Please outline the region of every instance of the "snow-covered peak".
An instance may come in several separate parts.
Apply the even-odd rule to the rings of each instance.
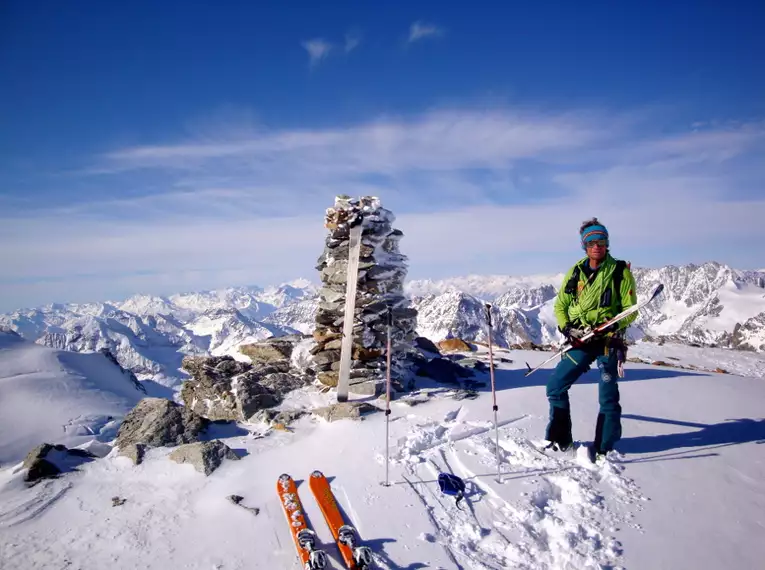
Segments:
[[[117,305],[121,310],[141,315],[148,315],[171,314],[179,308],[166,297],[150,295],[136,295]]]
[[[554,298],[558,292],[552,284],[545,284],[538,287],[527,288],[516,286],[496,298],[493,304],[498,307],[528,309],[540,306]]]
[[[316,293],[316,289],[311,283],[306,281],[306,286],[300,287],[286,283],[278,286],[266,288],[263,292],[258,295],[257,299],[262,302],[271,305],[276,308],[281,308],[288,304],[299,301],[307,297],[313,297]]]
[[[304,278],[298,278],[287,282],[283,285],[288,285],[296,289],[303,289],[309,294],[316,292],[316,284],[312,281],[308,279]]]
[[[440,294],[430,294],[413,299],[413,306],[418,312],[418,333],[422,336],[437,340],[454,337],[473,339],[479,335],[485,322],[484,313],[484,306],[481,300],[467,293],[451,288]]]
[[[437,280],[425,279],[408,281],[405,285],[405,291],[411,296],[421,296],[429,294],[440,294],[450,290],[458,290],[482,299],[491,300],[513,289],[528,289],[539,288],[545,285],[550,285],[556,288],[559,287],[564,274],[521,276],[497,275],[474,275],[460,276]]]
[[[200,313],[210,309],[231,307],[240,308],[248,308],[262,291],[261,287],[249,286],[247,287],[234,287],[222,289],[187,293],[176,294],[169,297],[170,301],[178,307],[191,310]]]
[[[319,300],[316,288],[309,279],[299,280],[270,287],[238,287],[166,296],[137,295],[121,302],[70,304],[57,304],[0,315],[0,326],[16,331],[26,339],[59,349],[82,351],[110,350],[122,365],[143,380],[152,379],[166,385],[175,385],[181,380],[180,363],[186,354],[239,354],[237,345],[297,331],[312,334]],[[716,262],[654,268],[633,267],[639,297],[644,298],[661,282],[666,290],[658,300],[642,310],[629,333],[631,338],[662,337],[679,342],[764,350],[762,314],[765,310],[765,272],[740,271]],[[562,274],[534,276],[471,275],[435,281],[410,281],[407,287],[413,306],[418,310],[417,333],[434,341],[451,336],[480,341],[485,338],[484,303],[491,302],[495,316],[494,341],[504,346],[528,342],[543,344],[560,341],[552,305],[563,278]]]
[[[207,311],[188,324],[186,328],[198,337],[209,337],[208,352],[214,356],[229,355],[242,360],[248,359],[240,353],[238,349],[242,344],[248,344],[257,342],[273,336],[277,336],[283,333],[278,327],[264,324],[250,319],[235,308],[218,308]]]

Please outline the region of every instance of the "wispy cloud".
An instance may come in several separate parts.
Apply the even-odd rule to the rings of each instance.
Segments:
[[[306,50],[309,56],[309,63],[311,66],[315,66],[327,57],[332,50],[332,44],[321,38],[313,39],[301,42],[302,47]]]
[[[107,296],[109,275],[125,275],[117,281],[148,291],[217,286],[223,278],[261,283],[313,275],[314,260],[323,247],[323,213],[337,194],[378,195],[396,214],[413,275],[476,272],[556,271],[578,253],[575,230],[580,221],[595,214],[613,228],[615,244],[636,263],[684,263],[691,248],[702,248],[709,256],[734,238],[744,243],[722,252],[732,264],[756,256],[765,237],[765,169],[760,158],[765,150],[765,124],[754,122],[672,130],[648,115],[642,118],[581,110],[551,111],[511,108],[438,110],[407,118],[388,117],[326,129],[270,129],[260,125],[235,132],[206,128],[203,135],[164,144],[121,148],[94,158],[93,170],[108,174],[84,176],[91,185],[103,180],[103,188],[124,187],[139,179],[166,190],[132,198],[106,193],[99,200],[81,201],[56,210],[26,209],[20,204],[0,222],[0,243],[14,243],[14,248],[0,248],[0,263],[4,274],[0,289],[6,299],[66,299],[87,290],[79,275],[92,275],[87,292],[98,299]],[[66,218],[67,232],[50,233]],[[656,226],[662,227],[658,248]]]
[[[427,38],[437,37],[445,34],[445,30],[437,25],[417,21],[412,23],[409,31],[408,42],[411,43]]]
[[[210,141],[127,148],[105,155],[106,162],[117,169],[147,168],[195,169],[203,162],[247,156],[248,165],[258,168],[276,157],[301,164],[308,168],[327,169],[358,172],[383,171],[390,173],[406,169],[458,169],[470,167],[503,167],[515,159],[537,157],[546,153],[590,145],[596,140],[611,137],[613,132],[604,125],[579,120],[574,114],[550,114],[518,113],[503,110],[469,111],[438,111],[410,120],[379,120],[345,128],[318,130],[260,131],[246,139]]]
[[[344,53],[349,53],[355,49],[360,45],[361,41],[361,34],[357,32],[350,32],[345,35]]]
[[[756,155],[765,148],[765,123],[730,125],[701,131],[690,130],[667,134],[637,134],[646,128],[613,116],[580,112],[537,112],[508,109],[474,110],[456,109],[431,112],[412,119],[383,119],[335,129],[255,130],[247,137],[197,140],[165,145],[124,148],[101,156],[99,168],[127,177],[133,171],[154,171],[175,178],[175,188],[183,188],[184,203],[209,194],[218,207],[203,212],[218,211],[227,200],[274,215],[311,210],[336,193],[358,194],[363,189],[384,194],[411,207],[421,205],[446,209],[458,204],[468,207],[489,203],[518,204],[543,201],[551,196],[598,195],[602,201],[619,201],[624,196],[651,202],[649,196],[685,199],[705,195],[727,200],[735,190],[742,174],[761,180],[765,175]],[[727,167],[731,160],[744,161],[734,169]],[[292,197],[302,196],[296,205]],[[434,206],[433,196],[441,197]]]

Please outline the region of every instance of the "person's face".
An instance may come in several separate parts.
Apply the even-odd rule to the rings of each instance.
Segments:
[[[593,240],[586,243],[586,252],[589,259],[600,262],[605,258],[607,250],[606,241],[604,240]]]

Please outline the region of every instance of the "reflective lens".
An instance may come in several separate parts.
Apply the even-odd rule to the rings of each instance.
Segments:
[[[586,247],[589,249],[594,247],[597,246],[605,248],[607,244],[606,240],[591,240],[593,241],[586,242]]]

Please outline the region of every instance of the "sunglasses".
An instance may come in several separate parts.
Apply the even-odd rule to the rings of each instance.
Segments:
[[[594,247],[597,246],[604,248],[608,245],[606,240],[591,240],[593,241],[586,242],[585,246],[589,249]]]

